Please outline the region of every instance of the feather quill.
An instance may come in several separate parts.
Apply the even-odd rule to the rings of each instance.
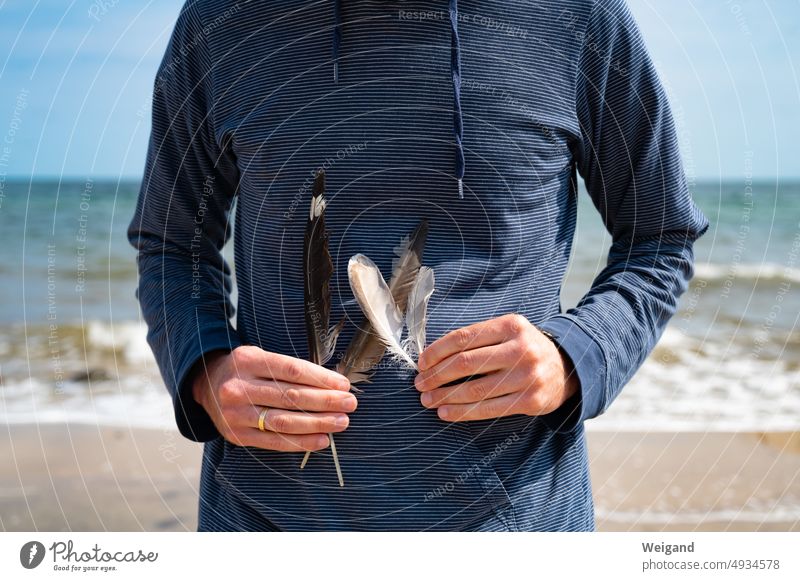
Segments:
[[[428,225],[427,220],[422,220],[411,234],[404,237],[398,246],[394,248],[393,273],[388,286],[397,307],[401,312],[405,311],[408,297],[421,265],[424,248],[427,239]],[[360,391],[354,384],[368,383],[374,371],[374,368],[383,357],[386,347],[366,317],[361,323],[357,332],[351,341],[343,357],[335,369],[350,380],[354,391]]]
[[[331,305],[330,280],[333,274],[333,263],[328,246],[328,235],[325,225],[325,210],[326,204],[324,196],[325,182],[325,174],[320,170],[316,175],[312,190],[312,197],[308,221],[306,226],[304,242],[304,293],[306,330],[310,361],[323,366],[333,354],[338,336],[345,320],[330,328],[330,313]],[[332,453],[340,486],[345,486],[334,441],[333,434],[329,434]],[[301,464],[301,470],[308,461],[309,453],[306,453]]]

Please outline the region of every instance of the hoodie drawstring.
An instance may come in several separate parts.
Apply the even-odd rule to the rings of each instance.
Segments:
[[[451,71],[453,90],[453,132],[455,144],[455,175],[458,185],[458,195],[460,199],[464,199],[463,186],[463,180],[465,172],[465,158],[463,146],[463,120],[461,104],[461,50],[458,29],[458,0],[449,0],[449,14],[451,34]],[[341,29],[341,0],[333,0],[333,12],[334,22],[332,42],[332,54],[334,83],[338,83],[339,77],[339,58],[342,34]]]
[[[338,85],[338,80],[339,76],[338,71],[339,67],[338,64],[341,41],[341,0],[333,0],[333,8],[334,24],[332,42],[332,53],[334,72],[334,83]]]
[[[454,99],[453,108],[453,129],[456,149],[455,156],[455,176],[458,182],[458,190],[459,198],[463,200],[463,179],[465,171],[465,160],[463,146],[463,122],[461,106],[461,57],[460,42],[458,32],[458,0],[449,0],[449,11],[451,30],[451,69]]]

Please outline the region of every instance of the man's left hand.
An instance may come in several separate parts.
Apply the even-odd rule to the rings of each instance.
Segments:
[[[487,419],[519,414],[535,416],[544,415],[554,411],[578,391],[579,381],[569,361],[552,341],[521,315],[511,314],[452,331],[426,348],[419,358],[420,371],[415,381],[416,388],[422,393],[421,400],[425,408],[437,409],[438,416],[444,421],[465,421]],[[480,376],[455,385],[445,386],[452,381]]]

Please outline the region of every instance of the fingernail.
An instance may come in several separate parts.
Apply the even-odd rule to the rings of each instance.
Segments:
[[[347,427],[349,423],[349,418],[346,416],[340,416],[335,419],[335,425],[338,427]]]
[[[415,378],[414,383],[415,384],[415,388],[419,390],[421,389],[421,385],[423,382],[422,376],[418,374]]]
[[[327,436],[323,435],[318,438],[318,441],[317,446],[323,448],[329,446],[329,440]]]
[[[426,392],[421,395],[421,401],[424,406],[427,407],[431,405],[433,401],[433,397],[431,393],[427,392]]]

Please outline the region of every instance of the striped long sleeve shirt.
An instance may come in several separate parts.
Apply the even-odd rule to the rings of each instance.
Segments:
[[[583,423],[604,412],[656,344],[692,274],[692,245],[708,224],[689,196],[666,94],[625,0],[545,0],[539,1],[189,0],[182,10],[154,84],[152,134],[139,201],[128,234],[138,253],[138,294],[151,345],[174,404],[177,425],[184,436],[205,443],[200,490],[200,530],[591,530],[595,526]],[[300,471],[300,455],[232,445],[223,439],[191,394],[190,373],[207,352],[245,345],[306,359],[302,262],[303,238],[313,176],[322,167],[327,174],[327,223],[334,266],[332,320],[346,320],[333,365],[362,319],[347,282],[347,260],[356,253],[368,254],[385,273],[391,270],[394,246],[424,218],[430,223],[424,263],[434,269],[437,285],[429,305],[428,340],[467,325],[515,311],[549,334],[573,364],[580,382],[579,393],[551,414],[448,424],[421,406],[412,371],[383,363],[363,393],[348,428],[335,438],[347,484],[339,488],[329,452],[320,452]],[[612,238],[608,261],[578,304],[561,308],[560,292],[575,234],[579,178]],[[233,273],[220,251],[232,235],[237,299],[231,297]]]

